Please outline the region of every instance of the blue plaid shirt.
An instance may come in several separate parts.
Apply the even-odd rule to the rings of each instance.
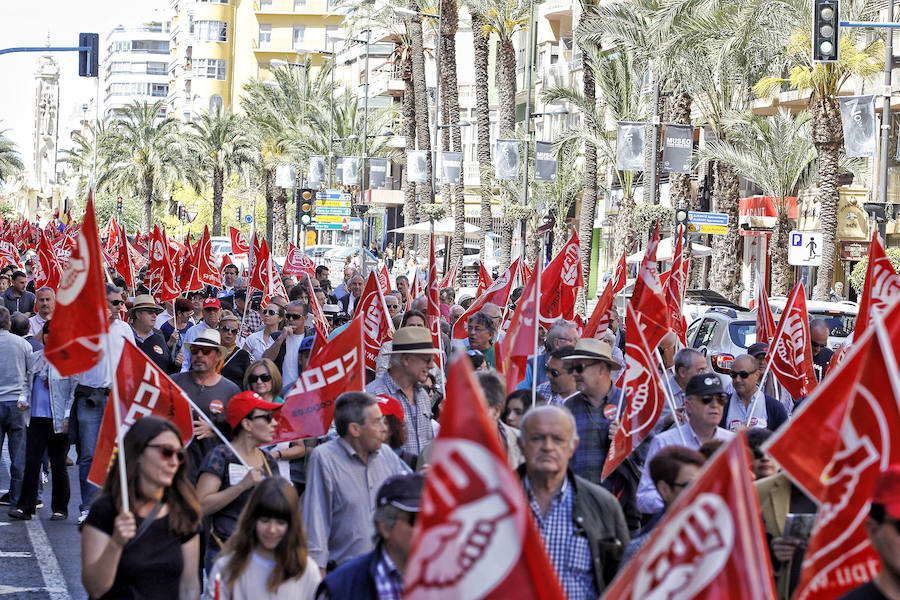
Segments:
[[[609,391],[600,404],[599,408],[592,405],[583,393],[577,393],[566,400],[564,405],[571,411],[575,419],[579,439],[579,443],[570,464],[575,474],[588,480],[600,486],[602,479],[601,475],[608,452],[610,443],[608,436],[611,421],[604,414],[604,407],[608,404],[617,406],[621,396],[621,389],[612,385]]]
[[[379,549],[379,557],[376,563],[375,572],[375,586],[379,600],[402,600],[403,592],[403,576],[399,571],[382,545]]]
[[[590,547],[587,538],[575,527],[572,516],[574,501],[574,493],[567,476],[560,490],[554,495],[547,513],[543,514],[532,490],[529,478],[525,475],[523,482],[533,517],[537,525],[544,545],[568,599],[573,600],[588,599],[595,600],[598,596],[593,574]]]

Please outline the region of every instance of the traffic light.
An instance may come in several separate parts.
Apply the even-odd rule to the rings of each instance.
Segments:
[[[840,32],[839,15],[839,0],[814,0],[812,48],[814,62],[836,62],[839,57],[839,36]]]
[[[239,206],[236,209],[236,217],[238,222],[240,223],[242,219],[242,208],[243,207]]]
[[[312,189],[301,189],[299,197],[299,204],[298,209],[300,214],[299,221],[302,226],[309,226],[312,221],[312,210],[314,193]]]
[[[79,77],[98,77],[99,71],[99,56],[98,52],[99,44],[99,35],[96,33],[79,33],[79,48],[87,48],[78,52]]]

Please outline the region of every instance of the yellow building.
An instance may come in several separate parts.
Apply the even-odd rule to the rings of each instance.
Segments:
[[[329,0],[172,0],[171,57],[169,67],[170,84],[167,102],[172,113],[186,121],[215,107],[238,110],[242,87],[249,79],[267,79],[271,61],[300,62],[306,50],[326,50],[326,36],[336,35],[344,15],[329,12],[332,7]],[[313,55],[313,66],[328,58]]]

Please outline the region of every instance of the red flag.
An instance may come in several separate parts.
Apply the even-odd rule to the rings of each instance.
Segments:
[[[667,510],[664,520],[656,526],[649,539],[605,591],[604,598],[611,599],[680,598],[700,600],[768,600],[776,597],[768,550],[760,516],[760,507],[751,474],[750,457],[742,432],[712,457],[698,477]]]
[[[166,258],[161,285],[154,295],[156,301],[161,304],[167,301],[173,301],[180,296],[182,290],[176,281],[174,261],[170,260],[171,248],[166,245],[165,250]]]
[[[105,233],[106,235],[106,242],[103,248],[109,255],[115,259],[118,258],[119,247],[118,225],[114,217],[112,217],[107,225]]]
[[[476,293],[476,297],[478,297],[490,288],[493,282],[488,272],[485,267],[482,261],[479,265],[479,276]]]
[[[223,274],[225,266],[234,265],[231,254],[223,254],[220,263],[219,268],[219,272]]]
[[[393,324],[388,312],[385,300],[377,280],[377,274],[373,271],[369,273],[366,285],[355,314],[360,315],[363,320],[363,331],[365,347],[365,368],[376,371],[376,358],[384,343],[392,339],[394,331]]]
[[[298,380],[287,394],[278,419],[274,442],[288,441],[309,437],[321,437],[326,434],[333,420],[334,400],[342,393],[348,391],[362,391],[365,385],[364,362],[360,355],[364,324],[360,310],[345,329],[326,344],[318,345]]]
[[[23,267],[21,259],[14,243],[4,240],[0,242],[0,268],[10,265],[19,270],[23,270]]]
[[[116,227],[116,234],[118,238],[118,253],[114,267],[116,271],[125,281],[127,286],[131,289],[135,288],[134,272],[132,268],[130,257],[129,247],[124,227]]]
[[[634,306],[637,319],[636,323],[640,325],[648,347],[654,350],[669,330],[669,318],[656,265],[656,253],[659,240],[659,227],[657,223],[652,237],[645,251],[638,273],[630,303]]]
[[[221,276],[214,262],[212,255],[210,236],[208,226],[205,226],[196,250],[193,254],[193,258],[194,264],[198,271],[198,278],[203,284],[207,284],[217,288],[222,288]]]
[[[757,313],[756,320],[757,324],[756,333],[756,340],[767,344],[773,339],[776,330],[776,326],[769,302],[765,287],[765,283],[760,277],[757,280]]]
[[[504,273],[487,290],[477,295],[476,299],[454,325],[451,337],[453,339],[463,339],[467,338],[466,323],[470,316],[480,311],[485,304],[490,302],[499,306],[502,312],[506,310],[509,297],[521,259],[517,258]]]
[[[468,356],[460,355],[451,363],[447,381],[447,398],[441,417],[442,428],[434,443],[431,461],[404,580],[404,600],[437,598],[538,600],[565,598],[538,532],[518,476],[511,471],[494,426],[488,420],[482,391],[474,376]]]
[[[44,287],[49,287],[56,292],[60,282],[60,268],[57,259],[47,235],[42,233],[40,237],[37,260],[32,262],[32,266],[35,288],[36,291]]]
[[[442,339],[440,333],[440,326],[441,318],[439,293],[437,277],[437,270],[435,254],[435,246],[434,233],[432,232],[430,238],[430,251],[429,266],[427,284],[427,294],[426,325],[431,333],[433,347],[442,349]],[[437,358],[438,367],[443,371],[444,367],[444,356],[443,352],[439,352]]]
[[[287,299],[288,295],[281,278],[279,275],[275,266],[274,258],[269,253],[265,266],[267,270],[267,275],[266,279],[269,286],[264,290],[264,294],[261,305],[264,306],[274,297],[279,296]]]
[[[183,391],[130,340],[126,340],[116,373],[123,433],[139,419],[149,415],[167,419],[173,422],[181,434],[182,443],[187,444],[193,436],[193,428],[190,405]],[[88,480],[102,487],[116,450],[116,428],[113,402],[109,401],[105,408]]]
[[[382,294],[387,294],[390,290],[389,275],[386,266],[383,265],[381,269],[378,273],[378,282],[382,292]]]
[[[443,289],[449,287],[455,287],[456,278],[458,270],[458,264],[453,264],[442,280],[440,284],[440,288]]]
[[[424,296],[426,291],[425,288],[425,283],[423,283],[421,275],[422,275],[422,271],[417,266],[415,270],[413,281],[411,287],[412,299],[415,299]]]
[[[574,317],[574,310],[576,298],[579,290],[584,284],[581,266],[580,247],[577,235],[574,231],[562,250],[545,268],[542,278],[542,288],[540,292],[540,320],[544,325],[548,325],[560,317],[571,321]]]
[[[801,579],[794,596],[795,600],[831,599],[842,595],[872,578],[878,573],[879,557],[870,543],[865,527],[875,482],[879,472],[891,464],[900,462],[900,380],[894,346],[898,331],[888,331],[878,314],[872,324],[877,332],[873,336],[840,431],[840,440],[827,471],[825,492],[804,559]]]
[[[780,383],[786,388],[793,398],[800,398],[810,395],[817,382],[814,372],[807,309],[802,281],[795,285],[789,296],[768,352],[771,369]]]
[[[155,225],[150,238],[150,255],[148,268],[145,273],[144,284],[151,291],[155,289],[161,284],[167,258],[167,249],[164,234],[158,225]]]
[[[264,290],[268,289],[268,272],[267,265],[269,254],[268,244],[264,238],[258,247],[251,255],[251,262],[250,279],[247,287],[259,290]]]
[[[319,342],[323,343],[327,340],[328,326],[328,321],[324,314],[322,307],[320,306],[313,287],[310,278],[307,278],[306,282],[310,299],[309,306],[309,310],[314,318],[314,327],[316,331],[317,339],[313,343]]]
[[[614,271],[603,291],[581,336],[602,339],[608,329],[610,317],[615,295],[619,293],[625,286],[627,276],[626,269],[626,254],[624,250]]]
[[[88,198],[83,222],[69,265],[61,277],[54,314],[54,325],[49,334],[45,346],[45,357],[64,377],[85,371],[97,364],[104,354],[99,337],[108,332],[109,312],[105,291],[100,250],[91,191]]]
[[[900,294],[900,278],[893,267],[878,239],[878,231],[874,230],[871,242],[866,274],[854,330],[854,338],[859,339],[869,326],[874,314],[885,309],[886,305]]]
[[[678,232],[673,263],[664,287],[669,321],[671,327],[683,345],[686,345],[686,339],[687,323],[682,311],[682,306],[687,287],[687,280],[689,261],[684,259],[682,247],[682,236],[678,227]]]
[[[521,297],[511,319],[505,338],[499,343],[501,347],[500,352],[497,356],[502,357],[502,365],[500,369],[504,376],[508,390],[514,390],[519,383],[524,380],[527,369],[528,358],[536,353],[535,347],[537,322],[536,316],[539,299],[538,295],[542,268],[542,261],[539,257],[533,276],[527,280]]]
[[[232,254],[236,255],[248,253],[249,251],[249,247],[241,231],[233,227],[229,227],[229,232],[231,240],[232,250]]]
[[[302,252],[293,244],[289,242],[289,248],[282,270],[282,274],[298,276],[305,273],[313,276],[315,272],[315,265],[311,259]]]
[[[603,479],[613,472],[650,433],[662,414],[665,398],[657,362],[654,357],[655,347],[649,347],[640,326],[628,335],[625,355],[626,363],[624,374],[624,405],[620,424],[609,450],[602,472]],[[631,303],[626,306],[626,321],[637,323],[639,319]]]

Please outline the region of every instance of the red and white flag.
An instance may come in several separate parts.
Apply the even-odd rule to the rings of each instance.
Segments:
[[[485,304],[492,303],[500,307],[504,315],[507,308],[509,296],[513,288],[516,273],[518,272],[521,259],[517,258],[503,274],[486,290],[478,295],[476,299],[457,321],[453,328],[451,338],[455,340],[467,338],[466,324],[470,316],[480,311]]]
[[[427,285],[427,292],[426,325],[431,334],[433,347],[443,350],[442,339],[440,329],[441,318],[439,289],[437,277],[437,270],[435,254],[435,246],[434,233],[432,232],[430,236],[430,252]],[[444,368],[444,353],[442,351],[437,353],[437,365],[443,372]]]
[[[54,315],[54,325],[47,338],[44,351],[45,358],[65,377],[89,370],[103,358],[101,336],[107,333],[109,324],[109,312],[105,289],[101,254],[91,190],[88,198],[84,218],[69,265],[62,274],[57,294]]]
[[[508,390],[514,390],[519,383],[525,379],[529,357],[536,354],[535,342],[538,323],[536,316],[539,304],[539,280],[542,275],[542,262],[539,257],[533,276],[527,280],[522,294],[511,319],[506,335],[503,340],[499,342],[500,352],[496,355],[502,358],[502,365],[498,370],[503,373]]]
[[[122,430],[123,435],[135,421],[145,416],[152,415],[172,421],[179,430],[183,444],[187,444],[194,434],[190,407],[184,392],[130,340],[126,340],[116,373]],[[116,450],[116,428],[114,407],[111,397],[105,408],[88,480],[102,487]]]
[[[377,274],[379,286],[383,294],[387,294],[390,290],[389,275],[386,266],[383,265],[381,269]]]
[[[310,279],[308,278],[306,282],[310,299],[309,306],[309,310],[314,319],[314,327],[316,331],[317,338],[313,344],[326,343],[329,327],[327,319],[316,295]]]
[[[626,269],[626,253],[623,251],[614,271],[607,283],[590,318],[583,331],[581,337],[602,339],[608,329],[614,298],[625,286],[627,276]]]
[[[364,324],[360,310],[346,328],[326,344],[317,345],[299,379],[287,393],[278,418],[274,442],[290,441],[310,437],[317,438],[326,435],[333,420],[334,400],[342,393],[348,391],[362,391],[365,385],[364,360],[361,353]]]
[[[311,259],[297,248],[294,244],[289,243],[289,248],[282,271],[283,274],[295,276],[306,274],[313,276],[315,272],[315,265]]]
[[[765,287],[765,281],[758,277],[757,284],[756,341],[768,344],[774,338],[776,330],[776,326]]]
[[[573,320],[576,300],[579,290],[584,286],[581,264],[580,246],[577,234],[573,231],[570,237],[559,254],[544,269],[542,279],[540,295],[540,310],[539,317],[542,324],[547,326],[560,317],[569,320]]]
[[[32,262],[32,266],[35,288],[36,291],[44,287],[49,287],[56,292],[60,281],[60,268],[55,254],[51,246],[51,242],[46,234],[42,233],[40,237],[37,260]]]
[[[388,312],[385,300],[377,280],[376,272],[370,271],[367,282],[355,313],[363,319],[363,330],[365,349],[365,367],[372,371],[376,371],[376,359],[384,343],[393,338],[394,331],[393,324]]]
[[[854,330],[854,339],[860,339],[868,328],[874,315],[884,310],[889,303],[900,295],[900,278],[887,257],[878,237],[877,230],[873,232],[864,284],[859,304],[859,308]]]
[[[682,246],[683,236],[679,226],[678,231],[673,263],[665,284],[665,298],[667,306],[670,327],[676,334],[682,345],[686,345],[687,322],[682,311],[682,307],[687,288],[689,261],[684,259]]]
[[[791,291],[777,327],[775,335],[771,342],[768,353],[772,371],[780,383],[786,388],[793,398],[803,398],[811,393],[817,382],[813,368],[813,360],[811,348],[811,342],[804,290],[802,282],[798,282]]]
[[[404,600],[441,598],[474,600],[514,598],[518,600],[561,599],[565,597],[536,527],[519,478],[509,467],[505,451],[501,448],[496,429],[489,421],[482,392],[467,356],[459,355],[451,364],[447,379],[447,395],[441,418],[442,427],[434,443],[429,470],[404,579]]]
[[[610,600],[631,599],[754,600],[773,600],[776,596],[767,543],[760,516],[760,508],[753,480],[745,433],[742,432],[711,458],[699,476],[667,510],[665,518],[655,527],[648,540],[604,592],[603,598]]]
[[[23,270],[22,261],[14,243],[4,240],[0,242],[0,268],[8,266],[12,266],[19,270]]]
[[[119,275],[125,280],[127,286],[131,289],[135,289],[135,282],[134,271],[130,255],[130,250],[126,235],[125,227],[116,226],[116,234],[118,238],[118,251],[114,268]]]
[[[479,276],[476,293],[476,297],[480,297],[482,293],[483,293],[489,289],[493,283],[489,273],[485,267],[483,262],[479,262]]]
[[[219,271],[222,275],[226,266],[232,265],[233,267],[234,263],[231,254],[223,254],[219,266]]]
[[[161,284],[168,256],[167,251],[167,245],[164,233],[158,225],[154,225],[149,242],[149,264],[145,273],[144,280],[144,284],[148,289],[152,291],[158,288]]]
[[[249,253],[249,246],[241,231],[231,226],[229,230],[232,248],[232,254],[236,255]]]
[[[639,268],[630,304],[634,306],[638,324],[642,329],[648,348],[655,349],[664,336],[668,333],[670,325],[666,304],[656,265],[656,254],[659,241],[659,227],[657,223]]]
[[[274,258],[269,252],[265,265],[267,272],[266,278],[267,286],[263,291],[264,293],[261,305],[266,306],[273,297],[281,297],[287,299],[288,295],[281,278],[275,266]]]
[[[458,263],[453,264],[445,275],[440,284],[440,288],[443,289],[449,287],[455,287],[456,280],[458,269]]]
[[[161,304],[165,302],[173,301],[179,297],[182,291],[176,279],[175,272],[175,261],[171,260],[172,249],[169,245],[165,247],[166,257],[166,263],[163,270],[163,275],[161,284],[154,294],[155,301]]]
[[[621,421],[612,443],[602,471],[602,479],[608,477],[652,431],[663,411],[665,398],[657,362],[654,357],[655,348],[649,347],[640,326],[627,336],[623,390],[625,403],[621,415]],[[626,322],[639,322],[634,306],[629,303],[626,307]]]
[[[216,266],[212,255],[211,242],[208,226],[205,226],[202,234],[192,257],[198,272],[197,276],[202,283],[218,288],[222,288],[221,276]]]

